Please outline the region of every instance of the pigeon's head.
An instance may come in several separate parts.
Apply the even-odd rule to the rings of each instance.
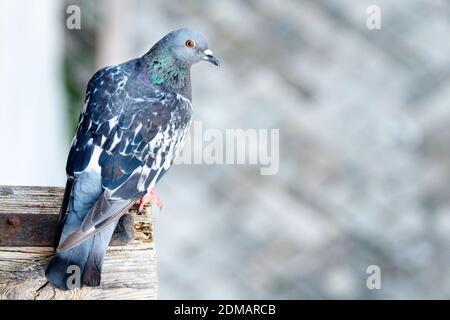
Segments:
[[[186,66],[190,66],[201,61],[208,61],[217,66],[221,65],[220,64],[219,60],[214,56],[212,51],[208,49],[208,42],[205,36],[199,32],[189,29],[184,28],[173,31],[166,35],[160,42],[163,45],[169,50],[170,54],[174,56],[175,59]]]

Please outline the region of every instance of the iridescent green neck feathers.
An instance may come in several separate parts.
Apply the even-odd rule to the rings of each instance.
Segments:
[[[143,57],[148,70],[150,80],[153,84],[167,87],[173,89],[178,92],[189,91],[190,93],[190,68],[180,63],[169,53],[167,49],[154,48]]]

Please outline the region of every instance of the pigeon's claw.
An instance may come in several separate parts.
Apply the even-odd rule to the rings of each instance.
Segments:
[[[142,211],[144,207],[147,203],[152,202],[154,201],[160,210],[161,210],[163,206],[162,203],[161,199],[159,197],[156,192],[156,188],[154,187],[152,190],[142,197],[142,198],[139,205],[139,211]]]

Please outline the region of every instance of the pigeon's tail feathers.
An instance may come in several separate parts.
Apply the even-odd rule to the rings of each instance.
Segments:
[[[93,245],[86,263],[83,273],[81,284],[88,286],[96,286],[100,285],[102,268],[105,254],[111,238],[114,231],[116,227],[118,221],[116,221],[102,231],[97,233],[94,237]]]
[[[45,275],[49,282],[53,284],[57,288],[63,290],[69,290],[81,286],[81,277],[84,271],[94,240],[95,239],[89,239],[89,240],[80,245],[65,252],[57,252],[48,266],[46,270]]]
[[[62,252],[57,252],[47,268],[45,274],[49,282],[61,290],[70,290],[84,285],[89,286],[97,286],[100,284],[102,267],[105,254],[110,240],[117,223],[111,224],[106,228],[72,249]]]
[[[104,255],[95,254],[91,254],[86,264],[82,279],[82,285],[91,286],[96,286],[100,285],[101,277],[101,272],[103,263],[103,259]]]
[[[66,218],[66,215],[70,199],[72,189],[73,185],[73,179],[67,179],[66,186],[64,192],[63,200],[61,206],[58,218],[54,241],[54,247],[55,251],[57,247],[59,243]]]

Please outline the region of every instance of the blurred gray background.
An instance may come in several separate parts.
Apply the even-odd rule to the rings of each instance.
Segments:
[[[0,147],[0,184],[45,185],[63,185],[65,160],[88,80],[99,67],[122,62],[143,55],[163,34],[180,27],[192,27],[208,35],[211,48],[223,63],[219,70],[206,63],[194,66],[192,74],[195,119],[208,128],[280,128],[280,172],[273,176],[261,176],[257,165],[178,165],[161,181],[158,192],[164,203],[163,212],[154,212],[156,244],[159,263],[160,298],[276,298],[300,299],[319,298],[450,298],[450,3],[444,0],[358,1],[345,0],[285,1],[252,0],[202,1],[50,1],[10,1],[1,1],[0,34],[4,42],[0,51]],[[67,30],[66,9],[71,3],[81,7],[81,30]],[[368,31],[366,8],[373,4],[380,6],[382,29]],[[368,265],[378,265],[381,269],[381,290],[369,290],[366,286]]]

